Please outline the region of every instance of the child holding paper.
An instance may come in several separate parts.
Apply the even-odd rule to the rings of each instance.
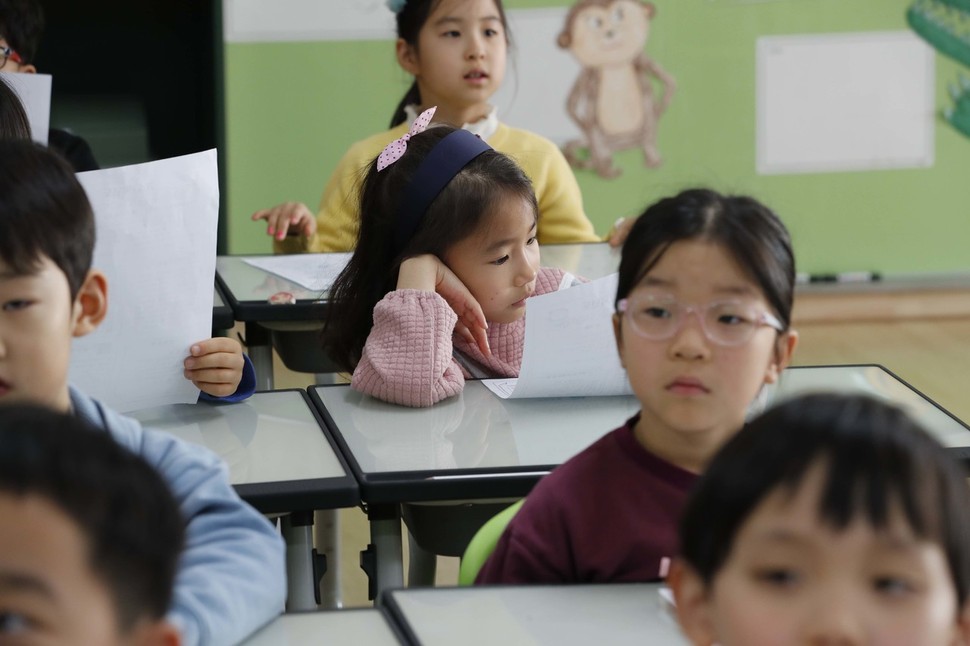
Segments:
[[[347,267],[335,281],[323,336],[328,353],[340,366],[353,371],[352,387],[386,401],[407,406],[428,406],[460,392],[469,376],[517,376],[523,350],[525,299],[559,289],[565,275],[560,269],[539,268],[539,249],[536,234],[538,218],[536,199],[527,176],[512,160],[467,131],[444,126],[425,129],[435,111],[432,107],[418,118],[409,133],[391,143],[370,164],[360,192],[361,229],[358,245]]]
[[[676,597],[676,609],[684,632],[697,646],[784,646],[796,644],[859,644],[945,646],[970,643],[970,499],[964,470],[943,448],[900,409],[869,397],[820,394],[790,400],[767,412],[731,439],[710,463],[687,504],[681,524],[679,557],[674,563],[669,580]]]
[[[200,397],[205,400],[231,402],[245,400],[255,392],[256,386],[255,371],[251,361],[243,352],[239,342],[229,337],[213,337],[194,343],[189,349],[189,356],[183,360],[183,376],[201,390]],[[0,140],[7,139],[29,141],[31,136],[29,124],[21,102],[14,91],[0,77]]]
[[[535,133],[510,127],[499,121],[495,108],[488,102],[504,80],[510,37],[502,0],[388,0],[387,5],[395,12],[397,31],[396,53],[399,66],[415,79],[393,113],[390,130],[382,131],[354,144],[345,154],[324,189],[317,216],[302,203],[290,202],[253,213],[252,220],[265,220],[276,251],[290,253],[306,251],[350,251],[355,245],[360,219],[357,212],[359,179],[363,169],[389,142],[404,136],[422,110],[437,105],[436,117],[440,123],[463,127],[489,143],[493,148],[515,159],[533,184],[538,204],[537,237],[543,243],[594,241],[598,239],[584,211],[579,186],[566,159],[554,143]]]
[[[186,644],[235,644],[282,611],[285,594],[284,545],[268,520],[240,499],[229,483],[226,467],[219,458],[200,446],[189,445],[168,434],[145,431],[138,422],[114,412],[69,386],[67,379],[72,338],[91,333],[102,321],[107,311],[107,285],[104,275],[90,267],[94,245],[94,221],[89,202],[69,165],[57,155],[29,141],[0,141],[0,405],[31,401],[74,416],[108,433],[121,445],[144,458],[163,476],[179,503],[186,529],[186,547],[181,554],[172,605],[166,617],[180,629]]]
[[[718,448],[744,425],[747,409],[765,384],[774,383],[791,358],[798,335],[789,328],[796,271],[788,232],[774,213],[751,198],[723,196],[713,191],[694,189],[652,204],[635,223],[623,248],[613,321],[619,355],[642,411],[539,481],[510,523],[476,579],[481,583],[595,582],[656,580],[666,575],[666,565],[676,553],[677,524],[690,487]]]

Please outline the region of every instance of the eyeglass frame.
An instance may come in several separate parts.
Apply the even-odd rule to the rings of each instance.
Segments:
[[[665,341],[675,337],[682,329],[691,313],[695,315],[705,337],[711,342],[724,347],[737,347],[745,344],[752,339],[757,328],[765,326],[770,327],[780,333],[785,331],[785,326],[778,318],[766,310],[762,310],[753,322],[752,332],[747,338],[736,343],[725,343],[714,338],[708,330],[702,311],[706,311],[715,306],[732,303],[744,303],[739,300],[717,300],[702,304],[685,304],[672,297],[669,301],[679,306],[683,315],[678,325],[674,327],[669,335],[657,337],[645,334],[632,320],[632,312],[629,308],[629,298],[623,298],[616,302],[617,313],[628,315],[631,319],[631,326],[637,335],[648,340],[657,341]]]
[[[23,64],[24,61],[20,54],[8,45],[0,47],[0,59],[3,59],[0,63],[0,69],[2,69],[6,64],[8,60],[12,60],[15,64]]]

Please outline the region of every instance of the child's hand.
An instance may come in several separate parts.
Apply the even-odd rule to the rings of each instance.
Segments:
[[[235,393],[242,377],[244,363],[241,344],[234,339],[226,337],[214,337],[194,344],[190,350],[190,356],[184,360],[184,376],[204,392],[215,397],[225,397]]]
[[[406,259],[400,267],[397,288],[401,289],[406,288],[422,289],[426,291],[434,291],[441,295],[458,316],[456,331],[468,341],[477,344],[481,351],[487,356],[491,355],[486,333],[487,323],[480,305],[461,280],[436,256],[429,254]]]
[[[624,218],[622,217],[617,219],[610,231],[608,238],[609,245],[612,247],[619,247],[623,245],[637,219],[636,217],[630,218]]]
[[[297,202],[287,202],[268,209],[263,209],[256,212],[251,216],[251,220],[267,220],[267,234],[278,240],[282,240],[288,235],[303,235],[309,237],[316,232],[316,218],[304,204]]]

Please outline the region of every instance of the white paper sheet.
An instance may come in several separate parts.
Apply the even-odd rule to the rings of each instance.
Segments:
[[[109,307],[106,319],[91,335],[74,340],[69,377],[72,383],[113,408],[124,412],[158,405],[196,402],[200,391],[183,376],[183,361],[193,343],[210,337],[216,252],[216,234],[219,203],[216,150],[159,161],[77,174],[93,206],[97,227],[97,240],[93,265],[107,274]]]
[[[518,379],[483,380],[484,384],[498,396],[506,398],[629,395],[632,391],[619,359],[611,319],[619,274],[612,274],[603,278],[567,289],[531,298],[526,301],[526,331],[522,365]]]
[[[350,260],[352,253],[303,254],[257,257],[243,259],[246,263],[294,282],[305,288],[316,291],[324,291],[329,289],[338,275]]]
[[[5,81],[18,95],[25,109],[31,129],[32,139],[46,146],[48,142],[52,82],[52,78],[49,74],[0,73]]]

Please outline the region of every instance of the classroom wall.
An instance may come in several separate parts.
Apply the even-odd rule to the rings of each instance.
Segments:
[[[970,141],[936,117],[931,166],[898,169],[759,175],[756,170],[756,38],[769,35],[820,34],[906,30],[905,13],[909,0],[781,0],[655,0],[658,10],[646,51],[677,79],[678,91],[659,128],[659,147],[665,162],[659,169],[645,168],[639,151],[623,151],[615,157],[624,175],[605,181],[590,171],[576,171],[590,219],[602,234],[618,216],[636,214],[646,203],[688,185],[703,184],[726,191],[754,194],[776,209],[792,231],[800,270],[812,272],[875,270],[886,272],[949,272],[970,270],[967,242],[970,238]],[[227,206],[230,253],[269,253],[271,241],[249,217],[255,209],[287,200],[301,200],[316,209],[324,185],[340,156],[353,141],[387,127],[391,112],[410,82],[394,61],[392,41],[370,33],[345,41],[308,29],[305,36],[290,34],[278,42],[229,42],[225,43]],[[956,79],[960,66],[935,54],[936,110],[950,104],[946,85]],[[572,3],[537,0],[506,0],[508,10],[566,7]],[[356,0],[384,22],[389,14],[378,0]],[[253,6],[253,0],[223,0],[227,21],[239,5]],[[818,88],[819,96],[827,99],[825,86]],[[514,82],[512,67],[505,83]]]

